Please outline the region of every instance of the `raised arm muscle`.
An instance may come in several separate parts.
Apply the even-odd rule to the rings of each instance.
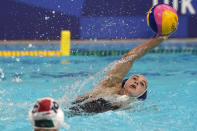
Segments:
[[[107,75],[105,79],[103,80],[102,85],[103,86],[108,86],[106,87],[114,86],[119,83],[121,83],[123,79],[127,74],[131,68],[135,60],[139,59],[140,58],[146,54],[149,51],[159,45],[163,40],[167,39],[167,36],[157,36],[159,37],[152,38],[152,39],[147,41],[131,50],[126,54],[118,61],[115,63],[107,73]]]

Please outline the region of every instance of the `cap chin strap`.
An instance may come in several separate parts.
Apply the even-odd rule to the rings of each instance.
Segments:
[[[147,97],[147,90],[145,90],[145,92],[140,96],[136,98],[139,100],[144,101]]]
[[[147,89],[138,96],[135,98],[138,98],[144,95],[145,92],[147,92]]]

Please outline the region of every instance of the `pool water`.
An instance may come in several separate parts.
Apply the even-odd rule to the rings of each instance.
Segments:
[[[127,77],[136,73],[141,74],[146,76],[148,80],[148,99],[144,102],[135,103],[133,109],[122,111],[110,111],[94,115],[69,117],[71,118],[65,118],[65,121],[71,128],[61,127],[61,131],[67,130],[76,131],[88,131],[92,130],[97,131],[105,130],[114,131],[126,131],[130,130],[149,131],[174,131],[179,130],[192,131],[197,130],[197,111],[196,113],[197,105],[197,89],[197,54],[191,53],[179,53],[153,54],[149,53],[141,59],[136,62]],[[54,97],[60,101],[62,106],[66,110],[68,107],[70,102],[79,95],[93,89],[94,85],[105,75],[107,67],[113,62],[121,58],[121,56],[107,56],[103,57],[95,56],[70,56],[68,57],[12,57],[6,58],[0,57],[0,129],[6,131],[28,131],[33,129],[28,120],[28,112],[37,98],[48,96]],[[119,43],[116,47],[122,47]]]

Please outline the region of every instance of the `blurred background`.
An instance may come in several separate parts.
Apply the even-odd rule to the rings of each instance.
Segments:
[[[176,9],[179,15],[179,23],[178,30],[171,36],[174,38],[192,38],[197,37],[197,0],[1,0],[0,5],[0,40],[59,40],[61,30],[71,30],[71,39],[123,39],[144,38],[148,38],[153,36],[154,34],[151,30],[147,25],[146,20],[146,14],[151,6],[160,3],[165,3],[170,5]]]

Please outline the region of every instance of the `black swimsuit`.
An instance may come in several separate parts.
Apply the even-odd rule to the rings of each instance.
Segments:
[[[121,107],[117,105],[113,105],[110,101],[108,101],[102,98],[97,99],[90,102],[86,102],[84,101],[88,99],[88,97],[84,98],[80,100],[77,100],[71,104],[73,104],[73,107],[69,108],[74,114],[79,114],[83,112],[90,113],[99,113],[111,110],[116,110],[120,108]],[[145,100],[147,96],[147,91],[145,91],[141,96],[136,99],[140,100]],[[122,87],[123,89],[126,82],[129,79],[125,79],[125,81],[124,79],[122,83]]]
[[[115,110],[120,108],[120,106],[114,105],[113,105],[108,101],[104,100],[106,99],[100,98],[96,100],[94,100],[90,102],[88,102],[81,104],[83,102],[87,99],[89,98],[84,98],[83,100],[79,100],[72,103],[76,106],[74,106],[70,108],[68,108],[76,113],[84,112],[89,113],[99,113],[111,110]]]

